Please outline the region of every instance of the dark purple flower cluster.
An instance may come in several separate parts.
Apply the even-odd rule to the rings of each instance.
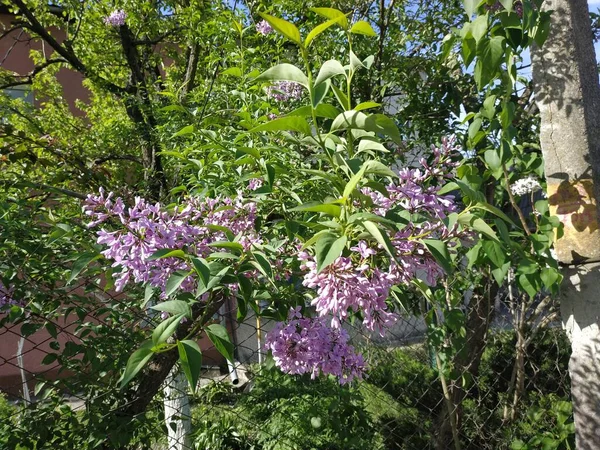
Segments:
[[[361,379],[366,366],[362,356],[356,353],[353,347],[349,343],[349,335],[343,328],[332,328],[327,325],[327,321],[323,318],[309,318],[303,317],[299,307],[290,310],[288,321],[284,323],[277,323],[266,339],[265,345],[272,353],[276,364],[283,372],[291,374],[301,374],[310,373],[313,378],[321,374],[329,374],[338,377],[341,384],[349,383],[356,378]]]
[[[254,229],[256,206],[253,202],[245,202],[240,195],[236,198],[208,199],[189,198],[182,207],[169,211],[159,203],[151,204],[137,196],[132,207],[126,208],[121,198],[114,199],[114,193],[106,194],[102,188],[99,195],[88,195],[84,208],[85,214],[94,219],[87,226],[94,227],[109,220],[120,224],[118,231],[99,230],[97,242],[107,247],[102,253],[108,259],[113,261],[113,267],[120,267],[121,271],[115,283],[116,291],[121,291],[131,278],[134,282],[147,283],[164,291],[167,280],[176,270],[190,270],[185,261],[172,257],[154,260],[149,260],[149,256],[162,249],[183,249],[189,254],[204,257],[209,255],[214,250],[208,244],[226,239],[225,233],[212,225],[229,229],[235,235],[239,235],[239,243],[246,249],[260,240]],[[190,291],[196,289],[193,277],[188,277],[181,285],[181,290]]]

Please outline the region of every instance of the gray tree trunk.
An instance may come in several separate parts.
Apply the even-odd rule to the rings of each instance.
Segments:
[[[600,198],[600,90],[587,0],[547,0],[542,7],[546,10],[553,10],[549,37],[543,48],[534,50],[532,60],[537,103],[541,114],[541,142],[548,185],[548,194],[551,213],[559,217],[564,226],[564,236],[555,242],[558,260],[566,266],[563,272],[565,279],[561,296],[561,309],[563,324],[572,343],[572,353],[569,365],[576,429],[577,449],[582,450],[600,450],[600,265],[600,238],[598,204],[596,200]]]

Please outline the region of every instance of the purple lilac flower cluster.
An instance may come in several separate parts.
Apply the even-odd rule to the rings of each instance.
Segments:
[[[265,343],[266,348],[271,350],[276,364],[283,372],[291,374],[301,374],[310,373],[313,378],[321,374],[330,374],[338,377],[341,384],[348,383],[355,379],[361,379],[365,368],[365,364],[362,355],[356,353],[353,347],[349,343],[349,334],[343,329],[329,327],[325,318],[311,318],[303,317],[299,307],[290,310],[288,321],[277,323],[273,329],[267,335]]]
[[[235,235],[240,235],[239,243],[247,250],[254,243],[259,243],[260,239],[253,229],[256,215],[256,205],[251,202],[244,202],[239,194],[237,198],[207,199],[189,198],[182,207],[169,211],[159,203],[151,204],[137,196],[133,206],[127,208],[121,198],[114,199],[114,193],[106,194],[102,188],[99,195],[88,195],[84,205],[84,213],[92,218],[89,227],[94,227],[111,219],[123,227],[117,231],[99,230],[97,242],[107,247],[102,253],[108,259],[113,261],[113,267],[122,267],[115,283],[116,290],[121,291],[131,278],[135,282],[147,283],[164,291],[168,279],[176,270],[190,270],[185,262],[177,258],[167,258],[148,261],[151,255],[160,249],[185,249],[187,253],[204,257],[213,252],[209,243],[226,239],[225,233],[208,227],[214,224],[229,229]],[[181,285],[181,289],[188,292],[195,289],[195,283],[192,277],[188,277]]]
[[[272,27],[266,20],[262,20],[262,21],[257,24],[256,23],[256,28],[257,32],[263,35],[267,35],[273,32],[273,28]]]
[[[280,81],[267,88],[267,95],[272,98],[278,101],[282,102],[290,100],[297,100],[301,99],[303,92],[302,86],[298,83],[289,81]]]
[[[303,281],[304,286],[316,290],[316,296],[312,302],[320,317],[332,317],[331,326],[337,330],[350,314],[360,311],[363,317],[363,325],[368,329],[383,334],[386,329],[397,320],[397,316],[388,310],[386,301],[393,286],[407,283],[416,278],[424,278],[428,284],[434,285],[443,274],[443,270],[418,237],[441,239],[451,244],[452,240],[463,236],[456,225],[449,230],[441,219],[458,210],[452,195],[438,195],[439,187],[426,185],[433,177],[442,180],[448,177],[455,166],[448,157],[455,149],[454,140],[443,140],[442,148],[432,148],[433,160],[430,164],[423,158],[420,169],[404,169],[399,172],[399,181],[386,187],[388,195],[366,188],[361,191],[373,201],[372,212],[383,217],[388,211],[396,209],[426,216],[428,220],[416,223],[410,222],[392,236],[391,241],[396,252],[396,259],[390,261],[385,268],[377,267],[373,256],[380,255],[379,261],[385,260],[383,250],[379,245],[372,247],[365,241],[359,241],[348,256],[341,256],[318,274],[314,257],[307,252],[301,250],[298,256],[307,272]]]
[[[119,9],[112,12],[107,16],[103,19],[105,24],[113,27],[117,27],[125,25],[125,21],[127,17],[127,13],[121,9]]]
[[[335,329],[341,329],[341,323],[347,319],[349,313],[360,311],[364,316],[363,324],[367,329],[378,332],[383,335],[383,330],[396,321],[398,317],[387,310],[386,301],[392,286],[397,283],[397,278],[394,273],[371,267],[366,258],[362,259],[357,266],[351,258],[345,257],[339,257],[329,266],[317,273],[315,260],[306,252],[300,252],[299,259],[304,262],[302,268],[308,271],[303,280],[303,285],[309,288],[316,289],[317,295],[311,302],[321,318],[331,317],[331,326]]]

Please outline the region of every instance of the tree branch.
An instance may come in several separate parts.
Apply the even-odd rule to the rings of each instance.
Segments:
[[[15,86],[24,85],[28,85],[32,84],[34,77],[39,73],[49,66],[54,64],[61,63],[67,63],[66,59],[60,58],[56,58],[52,59],[48,59],[43,63],[34,67],[34,68],[29,74],[25,75],[16,75],[12,77],[16,80],[6,83],[0,84],[0,89],[6,89]]]
[[[81,73],[85,76],[97,82],[114,94],[121,95],[125,94],[125,90],[121,87],[91,72],[87,67],[75,54],[71,47],[66,42],[63,46],[55,39],[37,19],[31,9],[26,6],[23,0],[13,0],[14,4],[18,7],[20,14],[26,18],[28,22],[23,22],[23,28],[27,29],[42,39],[70,64],[72,68]]]

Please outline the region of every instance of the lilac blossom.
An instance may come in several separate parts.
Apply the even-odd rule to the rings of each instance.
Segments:
[[[110,220],[121,225],[120,229],[112,231],[103,228],[98,231],[97,242],[107,248],[101,252],[108,259],[113,261],[112,266],[121,268],[115,283],[116,290],[121,291],[130,280],[139,283],[147,283],[163,291],[170,276],[177,270],[190,270],[186,262],[177,258],[168,258],[149,260],[150,256],[160,249],[184,249],[187,253],[206,258],[213,251],[209,244],[216,241],[227,240],[224,232],[208,227],[214,225],[226,228],[239,237],[238,241],[245,249],[249,249],[254,243],[259,243],[260,239],[254,230],[254,223],[256,215],[256,205],[251,202],[246,202],[239,196],[235,199],[228,198],[208,199],[189,198],[182,207],[169,211],[159,203],[152,204],[137,196],[133,206],[126,208],[121,198],[114,199],[114,193],[107,194],[101,189],[99,195],[88,195],[84,205],[84,213],[92,218],[89,227],[95,227]],[[181,285],[181,290],[189,292],[195,289],[194,279],[190,276]]]
[[[266,20],[262,20],[262,21],[257,24],[256,23],[256,28],[257,32],[263,35],[267,35],[273,32],[273,28],[272,27]]]
[[[313,379],[320,374],[333,375],[337,377],[342,385],[357,379],[362,379],[365,368],[365,363],[362,355],[356,353],[353,347],[349,343],[349,335],[344,329],[328,327],[325,318],[311,318],[303,317],[299,308],[290,310],[288,321],[277,323],[267,336],[265,342],[265,347],[271,351],[276,364],[283,372],[290,374],[301,374],[310,373]]]
[[[459,210],[452,195],[438,195],[439,187],[428,185],[429,180],[436,179],[442,182],[447,178],[456,165],[450,161],[450,155],[455,149],[453,139],[445,139],[440,148],[432,148],[432,163],[422,159],[420,169],[403,169],[399,171],[399,181],[386,186],[386,195],[368,188],[363,188],[362,193],[372,198],[371,212],[384,217],[390,211],[396,210],[416,213],[429,219],[417,223],[410,221],[389,237],[395,252],[394,259],[386,258],[382,247],[378,244],[371,246],[364,239],[349,249],[350,253],[339,257],[331,264],[318,273],[315,258],[306,251],[300,251],[298,257],[304,264],[300,267],[305,270],[303,285],[316,291],[312,304],[321,318],[330,317],[332,327],[337,329],[351,314],[358,313],[362,315],[365,328],[383,334],[387,328],[397,320],[397,315],[388,310],[387,302],[392,286],[409,283],[414,279],[422,279],[430,285],[435,285],[444,273],[437,261],[421,241],[422,237],[445,240],[451,248],[453,240],[468,237],[468,232],[458,230],[457,224],[448,229],[443,221],[450,214]],[[379,261],[379,266],[374,266],[373,261]],[[380,255],[376,260],[371,258]]]
[[[523,196],[537,191],[542,188],[539,182],[538,178],[532,175],[529,175],[526,177],[518,180],[511,185],[510,189],[513,195]]]
[[[6,305],[14,305],[23,306],[23,302],[19,301],[14,298],[14,286],[6,287],[0,279],[0,308]]]
[[[263,183],[263,180],[260,178],[254,178],[250,180],[248,184],[248,189],[254,191],[262,187]]]
[[[119,27],[125,25],[125,21],[127,17],[127,13],[121,9],[119,9],[112,12],[107,16],[103,20],[105,24],[114,27]]]
[[[283,102],[290,100],[298,100],[302,97],[303,91],[302,87],[299,83],[288,81],[280,81],[267,88],[267,95],[272,98],[278,101]]]

